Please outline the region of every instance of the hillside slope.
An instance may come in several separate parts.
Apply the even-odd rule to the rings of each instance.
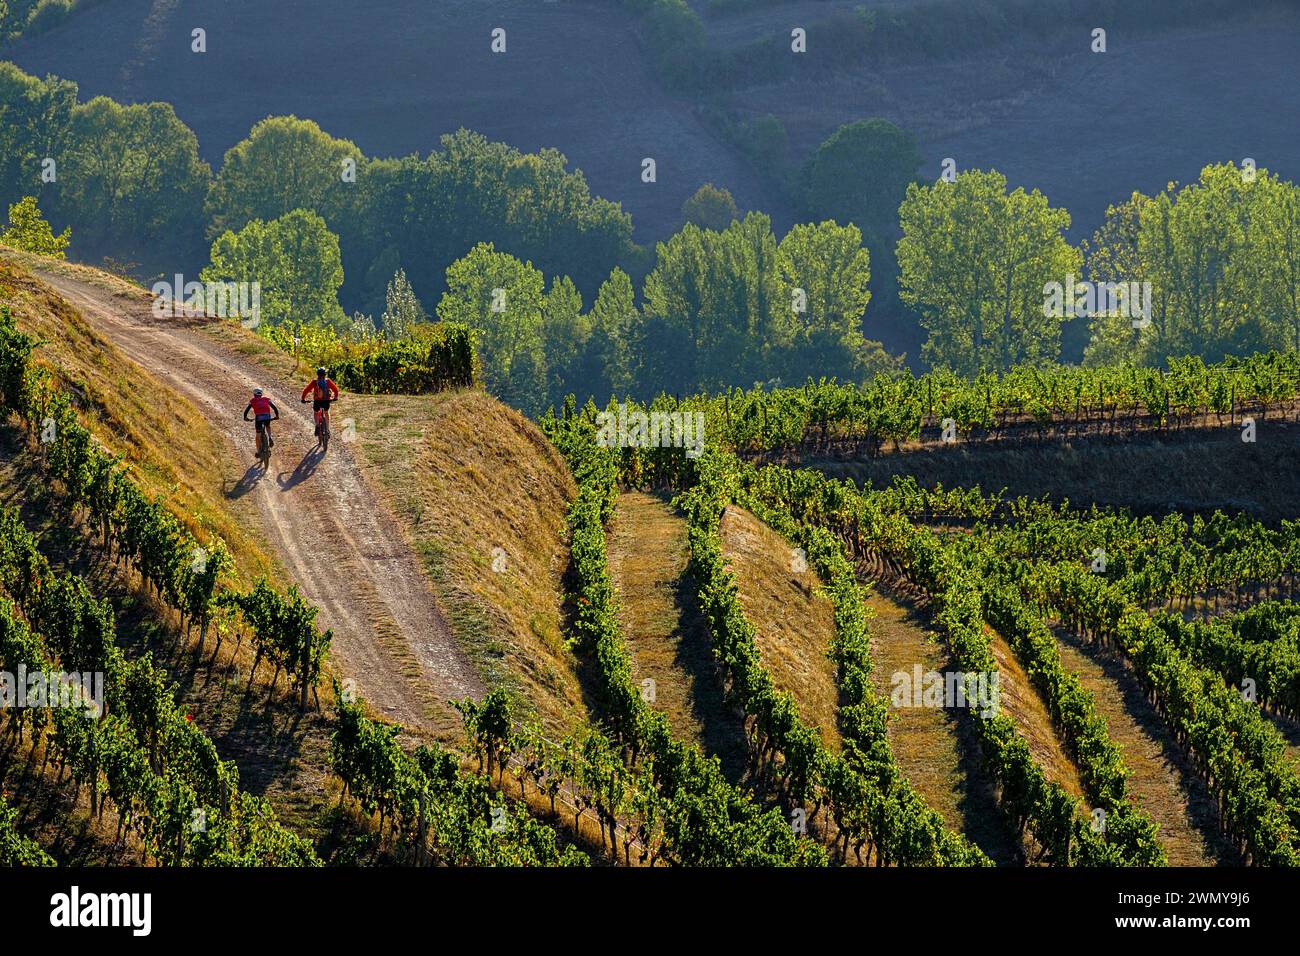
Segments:
[[[608,535],[608,558],[635,684],[653,679],[654,699],[650,706],[666,715],[676,739],[700,745],[705,753],[718,756],[724,775],[734,783],[744,772],[747,751],[743,722],[727,702],[713,653],[709,630],[700,610],[695,584],[686,573],[690,550],[686,520],[664,499],[645,492],[627,491],[620,494]]]
[[[840,741],[836,720],[838,693],[834,666],[828,654],[835,632],[833,604],[820,587],[817,576],[784,538],[743,508],[731,504],[723,513],[720,529],[723,551],[737,579],[741,606],[756,629],[756,641],[764,665],[778,690],[789,692],[798,703],[800,715],[808,725],[818,728],[827,747],[838,750]]]
[[[219,480],[223,499],[251,501],[270,550],[321,613],[317,623],[334,631],[332,655],[340,673],[355,680],[357,692],[388,718],[444,736],[457,736],[460,722],[448,702],[483,690],[483,683],[455,641],[421,569],[392,516],[377,501],[346,441],[336,442],[327,456],[320,456],[312,438],[310,408],[297,402],[298,384],[278,377],[246,356],[259,351],[257,342],[246,341],[242,352],[203,334],[203,329],[224,320],[192,317],[157,319],[152,314],[149,293],[92,269],[45,261],[37,277],[77,312],[85,325],[118,349],[101,360],[111,365],[132,361],[145,384],[132,390],[142,403],[127,419],[147,420],[175,393],[193,404],[188,417],[208,420],[221,441],[209,456],[206,481]],[[239,417],[256,383],[281,402],[276,447],[268,473],[253,460],[252,429]],[[5,252],[6,258],[31,264],[33,259]]]
[[[1248,5],[1228,19],[1143,32],[1114,26],[1104,3],[1077,4],[1048,42],[1008,26],[989,45],[953,50],[941,42],[903,62],[862,61],[829,70],[824,54],[848,42],[829,15],[862,7],[917,6],[918,0],[790,0],[780,3],[731,3],[705,16],[705,58],[721,58],[756,42],[774,45],[747,60],[752,77],[732,87],[675,95],[667,91],[635,16],[622,3],[452,0],[386,0],[366,6],[365,29],[357,29],[357,6],[344,0],[241,0],[199,5],[201,23],[180,0],[111,0],[86,9],[48,33],[22,38],[1,54],[35,76],[50,73],[78,82],[84,98],[105,94],[121,102],[167,101],[196,133],[204,159],[214,165],[266,115],[298,115],[378,156],[422,155],[437,147],[437,136],[464,126],[527,151],[556,147],[587,177],[594,193],[621,204],[633,216],[637,241],[648,246],[681,226],[681,203],[706,181],[731,190],[740,208],[768,212],[781,232],[803,215],[781,180],[841,125],[881,115],[916,134],[924,161],[918,178],[933,181],[949,157],[963,170],[997,168],[1016,186],[1040,190],[1072,214],[1071,240],[1083,239],[1101,224],[1107,206],[1138,190],[1156,193],[1169,181],[1192,181],[1206,164],[1250,157],[1285,178],[1296,179],[1300,124],[1284,121],[1300,108],[1295,85],[1275,81],[1289,73],[1300,31],[1300,17],[1280,4]],[[720,134],[723,122],[739,125],[769,117],[779,121],[776,168],[759,170]],[[914,318],[896,310],[866,334],[916,361],[924,336]],[[1042,134],[1060,127],[1067,115],[1123,147],[1092,150],[1083,163],[1077,137]],[[789,53],[788,36],[795,25],[808,29],[808,53]],[[1090,51],[1091,29],[1110,25],[1108,53]],[[208,53],[190,52],[190,31],[200,24],[208,33]],[[642,184],[639,165],[646,156],[658,161],[658,181]],[[507,53],[491,53],[491,30],[507,30]],[[338,63],[348,63],[349,83],[339,83]],[[944,6],[930,4],[932,21],[945,18]],[[1067,356],[1082,347],[1076,326]],[[189,274],[202,263],[173,263]]]
[[[896,475],[911,475],[924,487],[940,484],[947,488],[978,486],[991,494],[1005,488],[1009,496],[1049,497],[1053,502],[1067,501],[1082,508],[1091,503],[1128,508],[1137,513],[1243,511],[1270,525],[1295,515],[1295,504],[1300,498],[1300,430],[1295,421],[1259,420],[1255,443],[1242,442],[1240,427],[1194,429],[1175,437],[1143,433],[1126,440],[1087,439],[1064,443],[1050,441],[931,447],[902,453],[851,459],[810,455],[794,465],[815,468],[834,478],[845,478],[885,488]]]
[[[254,530],[252,502],[224,495],[221,479],[226,456],[221,433],[199,406],[170,388],[146,368],[133,362],[80,312],[23,267],[37,261],[32,257],[0,246],[0,304],[10,308],[20,329],[38,337],[37,360],[54,372],[60,384],[75,394],[85,421],[102,443],[130,467],[133,475],[147,492],[161,496],[176,515],[186,517],[191,531],[213,530],[227,542],[241,574],[249,579],[272,568],[263,537]],[[104,275],[105,288],[116,280]],[[85,269],[86,277],[103,276]]]
[[[639,243],[662,239],[681,225],[681,204],[707,181],[728,187],[742,207],[781,213],[781,205],[746,162],[714,137],[689,103],[666,92],[638,37],[637,18],[618,4],[529,0],[438,0],[383,0],[360,9],[348,0],[238,0],[202,5],[201,14],[174,0],[115,0],[85,10],[47,34],[23,38],[0,54],[32,73],[53,73],[78,83],[85,99],[104,94],[122,102],[167,101],[196,133],[203,158],[216,167],[226,152],[267,115],[293,115],[314,120],[328,133],[352,140],[370,157],[424,155],[438,147],[438,137],[464,126],[525,151],[556,147],[585,175],[594,193],[620,203],[633,215]],[[641,160],[649,155],[659,161],[658,183],[641,183]],[[208,53],[192,54],[190,32],[198,25],[207,30]],[[506,29],[507,52],[491,52],[492,30]],[[340,84],[338,67],[345,62],[350,80]]]
[[[587,702],[577,675],[577,662],[563,641],[563,575],[568,561],[565,516],[576,489],[563,459],[529,419],[479,390],[420,396],[349,396],[349,414],[355,416],[357,458],[417,553],[460,646],[489,687],[506,687],[521,710],[537,712],[549,734],[563,734],[588,716]]]
[[[39,537],[44,555],[58,572],[80,575],[115,611],[118,642],[130,660],[149,654],[177,685],[178,697],[224,758],[237,762],[243,787],[270,800],[280,819],[312,839],[322,833],[338,787],[329,780],[328,721],[316,711],[304,715],[286,692],[270,687],[271,670],[263,666],[254,679],[252,642],[228,640],[200,648],[197,631],[183,634],[172,611],[99,544],[97,534],[51,485],[39,447],[18,425],[0,419],[0,505],[16,508],[26,527]],[[31,258],[0,249],[0,304],[12,311],[20,329],[39,338],[36,358],[75,399],[82,419],[103,445],[121,458],[133,480],[177,515],[201,541],[214,532],[225,541],[235,562],[232,583],[246,589],[263,573],[283,587],[283,567],[272,554],[251,500],[225,495],[221,476],[227,451],[220,431],[197,405],[127,357],[61,296],[18,264]],[[139,850],[115,845],[113,824],[90,816],[88,800],[57,786],[54,764],[12,763],[4,782],[58,860],[91,864],[120,863],[123,852]],[[85,271],[85,276],[108,287],[114,280]]]
[[[146,459],[169,461],[169,482],[203,487],[212,511],[230,510],[240,517],[210,524],[238,543],[243,527],[260,542],[261,561],[245,559],[252,573],[277,564],[286,583],[297,583],[321,609],[321,624],[335,630],[334,654],[338,668],[380,712],[443,738],[460,739],[460,721],[448,703],[495,685],[509,688],[524,711],[536,710],[549,730],[560,734],[588,716],[573,660],[562,639],[563,572],[567,559],[564,517],[573,494],[572,480],[561,458],[528,419],[478,390],[420,396],[347,395],[335,409],[337,438],[324,459],[315,450],[306,406],[296,396],[311,371],[236,323],[193,317],[157,320],[148,313],[149,295],[106,273],[4,250],[10,269],[44,268],[44,281],[27,278],[55,319],[33,327],[72,360],[105,370],[111,381],[94,392],[136,402],[117,417],[146,429],[169,429],[151,440]],[[250,429],[239,417],[253,382],[263,385],[281,408],[270,475],[262,475],[251,458]]]

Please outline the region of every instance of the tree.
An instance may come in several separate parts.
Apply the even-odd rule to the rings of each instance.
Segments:
[[[583,389],[601,403],[612,396],[626,397],[634,384],[630,339],[641,321],[635,305],[633,284],[627,274],[616,267],[600,288],[587,319],[589,329],[583,365],[578,381],[584,382]]]
[[[639,374],[642,388],[686,394],[700,389],[715,390],[731,385],[750,385],[768,376],[775,357],[781,356],[793,341],[795,323],[787,303],[780,307],[776,242],[767,215],[751,213],[722,232],[709,232],[691,224],[657,247],[657,264],[645,280],[643,297],[646,320],[637,346],[641,360]]]
[[[1059,355],[1062,315],[1046,314],[1045,286],[1079,272],[1081,255],[1062,237],[1070,222],[1068,211],[1051,208],[1041,192],[1008,191],[1005,177],[995,171],[967,171],[952,182],[910,186],[899,212],[903,235],[897,246],[902,301],[920,312],[922,325],[930,332],[922,354],[934,366],[947,366],[964,375],[1009,368],[1014,364],[1037,364],[1055,360]]]
[[[370,339],[378,333],[373,317],[367,314],[357,311],[352,314],[347,335],[353,341],[364,341]]]
[[[1266,220],[1264,241],[1268,251],[1268,312],[1272,321],[1273,341],[1277,347],[1300,351],[1300,188],[1293,183],[1282,183],[1274,179],[1269,181],[1272,205],[1271,214]]]
[[[518,407],[530,412],[540,411],[546,395],[546,369],[543,348],[543,318],[544,276],[530,262],[524,263],[510,255],[496,251],[492,243],[479,243],[465,256],[449,265],[446,277],[447,289],[436,309],[441,321],[462,323],[478,331],[477,346],[489,390]]]
[[[550,148],[530,155],[463,129],[442,138],[442,150],[430,156],[427,164],[429,207],[422,222],[435,233],[427,241],[439,251],[433,262],[449,262],[478,241],[493,241],[498,249],[530,260],[546,273],[569,275],[580,290],[594,290],[611,266],[633,251],[631,217],[616,204],[592,195],[581,171],[568,171],[566,156]]]
[[[788,367],[795,382],[809,376],[855,377],[863,343],[862,322],[869,301],[870,257],[863,245],[857,225],[841,226],[831,221],[796,226],[780,241],[777,258],[783,291],[779,301],[792,312],[797,330]]]
[[[55,236],[49,224],[42,216],[35,197],[29,196],[8,208],[9,227],[0,235],[0,242],[29,252],[61,259],[65,258],[65,251],[71,240],[71,229],[66,227],[60,235]]]
[[[364,178],[366,157],[353,142],[328,135],[314,122],[289,115],[265,118],[253,127],[247,138],[228,150],[209,194],[204,210],[209,223],[209,237],[237,228],[254,219],[271,220],[298,209],[310,209],[335,228],[351,198],[354,184],[345,180],[346,160],[356,164],[356,180]]]
[[[350,324],[337,301],[337,292],[343,281],[338,239],[327,229],[323,218],[308,210],[296,210],[268,223],[254,219],[237,232],[225,232],[212,244],[210,265],[202,269],[201,278],[206,282],[258,282],[261,287],[261,317],[272,324],[292,320],[346,331]]]
[[[912,135],[886,120],[879,118],[843,125],[822,144],[801,170],[801,189],[806,213],[815,218],[855,224],[866,234],[879,233],[892,227],[900,204],[909,185],[915,181],[922,159]]]
[[[1300,324],[1296,319],[1296,302],[1300,295],[1300,252],[1297,248],[1296,187],[1261,169],[1246,171],[1228,163],[1204,167],[1198,180],[1178,190],[1172,182],[1162,193],[1140,204],[1136,274],[1151,285],[1151,328],[1141,360],[1158,364],[1170,356],[1195,355],[1209,361],[1271,347],[1290,347],[1300,342]]]
[[[701,186],[698,191],[683,204],[682,211],[685,220],[702,228],[718,231],[725,229],[734,221],[740,217],[734,200],[729,190],[716,188],[711,183]]]
[[[1120,204],[1108,206],[1103,224],[1081,246],[1089,281],[1096,283],[1141,283],[1145,279],[1139,247],[1141,211],[1151,199],[1140,192],[1133,192],[1129,199]],[[1157,334],[1155,325],[1135,328],[1131,316],[1099,312],[1089,318],[1089,342],[1084,351],[1084,364],[1091,366],[1133,364],[1143,364]]]
[[[705,31],[701,19],[684,0],[653,0],[653,2],[635,4],[645,11],[642,27],[645,32],[648,47],[654,57],[658,74],[668,86],[678,89],[690,88],[696,84],[703,73],[701,65],[705,60]]]
[[[39,189],[51,187],[41,181],[44,160],[62,155],[77,96],[77,85],[52,77],[42,80],[27,74],[11,63],[0,62],[0,204],[6,206]]]
[[[545,361],[548,378],[548,400],[551,405],[559,405],[568,392],[589,387],[591,383],[580,381],[579,376],[589,332],[588,320],[582,313],[583,305],[581,295],[568,277],[560,277],[552,280],[551,288],[543,300],[543,340]]]
[[[176,115],[170,104],[154,103],[123,106],[105,97],[97,97],[74,109],[68,133],[69,149],[60,174],[60,208],[74,212],[80,235],[99,242],[146,244],[164,242],[173,248],[198,239],[203,199],[211,181],[211,168],[199,158],[197,137]]]
[[[382,327],[386,338],[391,342],[406,337],[413,328],[428,321],[428,317],[406,278],[405,271],[399,268],[390,280],[386,293],[386,306],[381,318]]]
[[[441,149],[424,158],[381,159],[369,162],[357,179],[352,209],[338,226],[350,283],[358,279],[350,301],[357,307],[380,310],[385,285],[398,265],[404,265],[411,285],[425,301],[435,301],[445,289],[445,269],[478,242],[492,242],[496,249],[533,262],[548,275],[568,275],[581,292],[592,295],[613,264],[634,254],[631,217],[616,204],[592,195],[582,172],[568,170],[566,157],[552,149],[529,155],[463,128],[441,138]]]
[[[770,113],[760,117],[733,125],[727,131],[727,135],[749,159],[759,172],[769,177],[778,178],[783,175],[783,167],[788,148],[788,135],[785,127],[779,118]]]

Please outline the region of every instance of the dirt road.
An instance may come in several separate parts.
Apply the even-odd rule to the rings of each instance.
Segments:
[[[298,401],[304,383],[275,381],[270,373],[204,334],[201,323],[215,320],[153,317],[148,296],[118,296],[91,284],[61,275],[44,274],[40,277],[81,312],[92,325],[126,355],[167,386],[192,400],[210,419],[229,444],[230,471],[221,477],[227,498],[249,496],[256,502],[264,536],[291,579],[320,610],[319,625],[333,630],[332,660],[337,673],[356,682],[356,691],[388,719],[446,736],[460,724],[448,701],[485,693],[483,683],[457,644],[415,556],[390,515],[368,485],[346,441],[347,395],[334,409],[334,440],[323,456],[314,437],[311,407]],[[239,418],[255,384],[263,386],[279,407],[281,418],[273,427],[275,442],[269,470],[254,461],[252,427]]]

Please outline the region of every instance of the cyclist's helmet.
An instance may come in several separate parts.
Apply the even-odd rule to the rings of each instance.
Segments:
[[[263,393],[263,389],[260,387],[256,387],[253,391],[254,397],[260,397]]]
[[[316,372],[317,376],[322,378],[326,376],[328,370],[324,367],[317,367]]]

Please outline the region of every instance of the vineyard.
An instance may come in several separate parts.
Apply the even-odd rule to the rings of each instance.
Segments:
[[[133,465],[107,452],[85,420],[86,397],[42,363],[37,340],[0,313],[0,404],[69,520],[88,528],[92,546],[213,655],[225,641],[250,648],[249,684],[327,722],[326,761],[341,820],[370,847],[368,861],[418,866],[462,866],[1157,867],[1190,856],[1186,840],[1215,844],[1217,861],[1263,867],[1300,863],[1300,647],[1300,518],[1267,523],[1243,512],[1153,514],[899,478],[876,489],[788,463],[821,455],[872,456],[931,442],[944,454],[945,431],[977,445],[1134,441],[1293,420],[1300,368],[1290,352],[1213,366],[1173,361],[1168,372],[1130,369],[1020,370],[967,382],[942,374],[675,399],[663,396],[640,412],[704,411],[707,443],[699,457],[676,447],[606,447],[593,405],[566,404],[540,420],[541,433],[569,470],[562,633],[583,690],[582,715],[557,731],[515,684],[456,701],[464,741],[437,740],[380,715],[346,687],[331,655],[334,637],[298,586],[240,572],[222,539],[144,492]],[[316,845],[280,820],[188,712],[180,687],[150,654],[124,651],[115,609],[85,576],[56,564],[53,545],[11,508],[0,510],[0,672],[102,672],[105,687],[100,708],[9,709],[4,718],[6,750],[27,758],[145,864],[315,866],[333,861],[337,843]],[[652,493],[682,529],[687,555],[674,580],[698,609],[726,719],[739,728],[737,767],[726,773],[706,733],[683,738],[639,678],[609,555],[615,517],[627,493]],[[824,650],[833,679],[833,739],[798,692],[783,687],[766,652],[774,622],[747,613],[740,570],[724,546],[727,509],[742,509],[806,565],[831,611]],[[415,352],[353,351],[330,336],[284,326],[267,336],[298,360],[327,362],[356,391],[429,392],[473,384],[473,342],[450,328],[430,333]],[[1004,693],[1034,706],[983,711],[961,702],[910,703],[890,691],[901,673],[878,674],[881,640],[871,606],[906,594],[934,640],[942,678],[1015,681]],[[989,821],[943,812],[909,773],[891,729],[903,706],[938,706],[965,745],[940,758],[990,787]],[[1132,720],[1108,719],[1097,677],[1105,664],[1132,676],[1172,750],[1164,780],[1132,778]],[[0,801],[0,853],[8,863],[46,866],[56,859],[27,833],[20,807]],[[1192,818],[1188,787],[1210,795],[1211,819]],[[1069,664],[1081,655],[1098,668],[1086,679]]]
[[[342,338],[331,328],[287,321],[279,325],[259,325],[259,333],[289,355],[310,367],[327,366],[340,387],[350,391],[372,394],[420,394],[473,386],[475,379],[475,357],[472,332],[467,327],[452,323],[439,323],[416,328],[406,337],[390,342],[380,336],[354,341]]]
[[[969,380],[946,371],[880,376],[861,387],[824,380],[799,387],[734,389],[720,395],[699,395],[677,399],[663,395],[650,408],[668,412],[680,409],[703,411],[710,442],[746,455],[821,454],[832,452],[846,456],[875,455],[916,442],[1070,441],[1087,438],[1130,439],[1139,434],[1177,435],[1199,427],[1241,427],[1247,418],[1263,422],[1293,414],[1300,391],[1300,352],[1268,352],[1209,366],[1197,358],[1170,361],[1168,370],[1131,367],[1018,367],[1005,374],[987,373]]]
[[[851,921],[928,940],[1100,940],[1143,928],[1280,935],[1294,928],[1290,889],[1275,871],[1300,867],[1300,185],[1299,0],[535,0],[293,4],[180,0],[0,0],[0,911],[31,950],[77,938],[239,946],[374,946],[377,925],[479,931],[572,913],[599,939],[649,937],[656,915],[773,945],[776,922]],[[1080,150],[1080,116],[1111,148]]]
[[[542,424],[572,464],[580,491],[570,518],[580,595],[577,614],[581,643],[603,674],[604,714],[616,735],[637,750],[647,709],[632,686],[604,567],[605,529],[623,487],[671,489],[690,527],[690,579],[697,588],[729,702],[743,717],[750,747],[748,779],[761,782],[762,799],[787,815],[809,807],[807,837],[828,849],[829,862],[889,865],[974,865],[989,860],[945,825],[901,776],[886,733],[892,704],[871,691],[871,624],[862,598],[873,581],[909,590],[922,600],[954,668],[965,674],[997,672],[989,635],[1004,638],[1040,698],[1084,788],[1082,801],[1053,783],[1008,715],[968,718],[1009,828],[1019,835],[1022,862],[1061,866],[1161,866],[1169,858],[1159,829],[1129,786],[1125,756],[1092,694],[1064,664],[1059,643],[1066,633],[1131,668],[1188,765],[1217,800],[1216,835],[1247,865],[1294,865],[1300,822],[1300,770],[1283,733],[1295,719],[1300,663],[1296,648],[1297,521],[1270,528],[1242,514],[1135,516],[1124,511],[984,493],[979,488],[925,488],[905,478],[877,491],[828,478],[816,471],[748,461],[718,447],[788,451],[838,441],[881,443],[874,428],[891,409],[912,408],[901,438],[916,438],[927,415],[957,415],[962,402],[982,394],[983,413],[960,418],[967,433],[984,426],[990,440],[1010,435],[1013,420],[1030,415],[1043,439],[1096,430],[1115,436],[1265,415],[1285,416],[1297,392],[1293,357],[1269,356],[1215,369],[1175,363],[1169,375],[1103,369],[1099,374],[1016,375],[963,388],[935,377],[901,384],[893,397],[830,385],[678,403],[663,397],[644,411],[702,406],[719,426],[704,457],[692,459],[672,448],[604,448],[596,438],[596,409],[569,404]],[[806,555],[835,604],[836,634],[827,650],[839,674],[842,754],[830,753],[800,716],[798,700],[775,689],[754,640],[756,629],[738,603],[736,580],[720,550],[719,519],[730,503],[749,509]],[[824,405],[833,395],[843,401],[832,414]]]

